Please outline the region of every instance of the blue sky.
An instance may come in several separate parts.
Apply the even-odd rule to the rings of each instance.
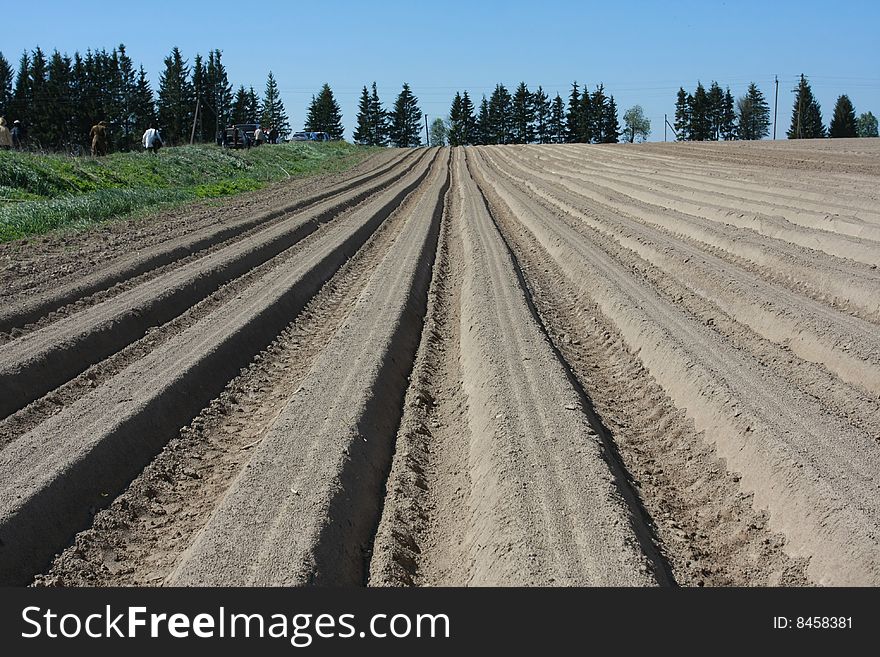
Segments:
[[[22,50],[36,47],[70,53],[125,43],[135,62],[144,64],[156,88],[163,58],[175,44],[190,61],[195,53],[222,48],[232,84],[252,85],[262,94],[268,70],[273,70],[294,128],[301,127],[308,101],[324,81],[329,82],[342,108],[347,137],[352,133],[361,86],[376,81],[382,100],[389,106],[405,80],[409,83],[429,117],[446,116],[454,91],[468,89],[476,101],[501,81],[512,89],[521,80],[566,98],[572,79],[593,87],[600,82],[614,95],[621,112],[638,102],[652,121],[653,139],[663,139],[663,113],[672,115],[678,86],[693,90],[698,79],[706,84],[715,79],[738,95],[755,80],[773,105],[773,77],[780,75],[778,137],[788,128],[795,80],[802,71],[810,78],[827,124],[837,95],[847,92],[859,112],[870,110],[880,116],[880,1],[864,0],[846,2],[697,0],[657,2],[515,1],[448,0],[444,2],[342,0],[315,2],[197,2],[157,0],[141,3],[43,0],[37,12],[20,7],[7,16],[0,51],[15,65]]]

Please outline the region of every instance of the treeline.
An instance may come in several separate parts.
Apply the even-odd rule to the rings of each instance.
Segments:
[[[759,140],[769,136],[771,123],[770,107],[763,93],[754,82],[750,83],[745,94],[735,100],[728,87],[723,91],[718,83],[713,80],[708,91],[699,81],[693,93],[687,93],[683,87],[679,89],[675,103],[674,128],[678,141]],[[796,89],[790,129],[786,132],[789,139],[832,137],[877,137],[877,120],[870,111],[857,117],[849,96],[843,95],[838,97],[831,123],[826,130],[822,120],[821,109],[806,78],[802,73]]]
[[[526,83],[521,81],[512,94],[503,84],[498,84],[488,98],[484,94],[477,109],[467,91],[456,92],[451,105],[446,135],[449,144],[453,146],[470,144],[477,145],[551,143],[617,143],[622,133],[619,123],[617,106],[613,96],[606,93],[603,85],[599,84],[593,93],[573,82],[567,105],[558,93],[552,100],[540,85],[534,92],[530,91]]]
[[[371,91],[364,85],[359,102],[357,125],[353,136],[356,143],[374,146],[382,146],[391,145],[402,148],[420,146],[423,114],[419,107],[417,98],[412,92],[408,83],[404,83],[391,110],[384,109],[377,92],[376,83],[372,82]]]
[[[49,57],[38,47],[22,54],[16,72],[0,52],[0,116],[6,116],[8,124],[20,119],[28,147],[55,150],[77,151],[87,146],[91,126],[102,120],[109,122],[110,150],[130,150],[139,144],[143,132],[152,122],[157,124],[166,143],[176,144],[189,141],[192,136],[197,141],[214,141],[221,129],[231,122],[259,122],[277,127],[282,134],[289,131],[289,123],[274,76],[269,72],[263,99],[253,90],[240,86],[234,94],[219,49],[209,52],[207,59],[198,53],[190,66],[176,46],[165,59],[157,93],[153,92],[143,66],[136,67],[122,44],[109,52],[103,49],[70,56],[54,51]]]

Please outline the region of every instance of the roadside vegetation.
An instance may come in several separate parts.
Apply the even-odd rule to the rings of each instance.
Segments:
[[[361,161],[371,150],[344,142],[298,143],[265,146],[244,151],[225,150],[212,145],[188,146],[162,149],[156,156],[145,153],[118,153],[102,158],[35,154],[26,152],[0,151],[0,241],[8,241],[59,229],[81,229],[96,223],[120,218],[138,211],[163,208],[194,200],[219,197],[260,189],[269,183],[287,178],[342,171]]]

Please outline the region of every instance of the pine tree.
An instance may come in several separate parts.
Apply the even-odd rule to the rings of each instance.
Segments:
[[[755,83],[750,83],[746,94],[737,101],[737,108],[738,118],[737,133],[742,140],[761,140],[769,134],[770,118],[769,105]]]
[[[521,82],[514,93],[511,106],[511,142],[515,144],[528,144],[534,142],[534,114],[533,97],[525,82]]]
[[[14,75],[13,70],[8,60],[3,55],[0,51],[0,116],[4,117],[8,117],[12,100],[12,84]]]
[[[358,113],[356,119],[356,128],[353,134],[354,143],[365,145],[370,145],[373,139],[373,131],[370,96],[366,86],[364,84],[358,108]]]
[[[371,144],[375,146],[386,146],[388,143],[389,119],[388,113],[383,107],[378,94],[375,80],[372,84],[370,99],[370,110],[372,138]]]
[[[195,100],[193,88],[189,78],[190,71],[178,48],[174,47],[170,55],[164,59],[165,69],[160,77],[158,97],[158,117],[162,134],[165,142],[171,144],[176,144],[188,141],[189,137],[187,130],[192,124]]]
[[[728,86],[724,94],[722,105],[722,118],[720,130],[722,138],[726,141],[737,139],[737,134],[736,123],[737,119],[735,111],[734,98]]]
[[[463,144],[473,144],[476,137],[476,118],[474,114],[474,106],[466,89],[462,95],[461,106],[461,120],[463,128]]]
[[[842,138],[857,137],[856,118],[855,111],[851,101],[847,95],[842,95],[838,97],[835,106],[833,116],[829,129],[829,136],[833,138]]]
[[[788,139],[813,138],[825,137],[825,130],[822,120],[820,107],[812,92],[811,85],[802,73],[798,86],[794,91],[796,95],[792,113],[791,125],[787,133]]]
[[[686,141],[690,139],[690,127],[691,123],[690,116],[690,108],[691,104],[689,96],[681,86],[676,97],[674,127],[678,141]]]
[[[274,127],[282,137],[290,131],[290,122],[281,99],[277,83],[272,72],[270,71],[267,78],[266,87],[261,109],[262,108],[260,124],[268,128]]]
[[[488,101],[485,95],[483,94],[476,123],[476,138],[474,143],[478,145],[486,145],[490,143],[489,138],[489,133],[491,128]]]
[[[558,92],[551,104],[550,117],[549,121],[550,143],[558,144],[565,143],[566,139],[566,127],[564,102]]]
[[[332,140],[341,139],[344,133],[340,110],[329,84],[325,83],[319,92],[317,97],[313,96],[307,115],[306,124],[306,131],[327,132]]]
[[[583,137],[584,132],[581,119],[583,112],[579,88],[577,82],[573,82],[568,102],[568,108],[566,116],[566,143],[578,143]],[[584,93],[587,93],[586,88]]]
[[[617,106],[613,95],[610,95],[607,103],[603,117],[603,139],[602,143],[618,143],[621,132],[619,123]]]
[[[397,98],[391,115],[390,138],[393,145],[400,148],[416,147],[422,143],[420,137],[421,131],[422,113],[418,106],[418,100],[412,93],[408,83],[404,83],[401,91]]]
[[[535,137],[538,143],[543,144],[550,143],[550,117],[551,111],[549,98],[540,85],[533,95],[533,100],[535,127]]]

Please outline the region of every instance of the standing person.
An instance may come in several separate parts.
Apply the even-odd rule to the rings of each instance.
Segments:
[[[260,146],[264,139],[264,134],[262,128],[258,126],[254,132],[254,136],[255,146]]]
[[[7,150],[12,149],[13,143],[12,136],[6,124],[6,120],[4,117],[0,117],[0,149]]]
[[[144,148],[150,151],[154,154],[164,145],[159,132],[155,125],[151,123],[143,135],[142,140]]]
[[[269,143],[273,144],[277,144],[278,142],[279,133],[273,124],[270,128],[268,135],[269,139]]]
[[[107,131],[108,125],[107,121],[103,120],[91,128],[90,134],[91,144],[91,152],[92,156],[103,156],[107,155]]]
[[[22,128],[21,123],[18,119],[13,122],[13,127],[11,133],[12,144],[15,149],[21,150],[24,137]]]

